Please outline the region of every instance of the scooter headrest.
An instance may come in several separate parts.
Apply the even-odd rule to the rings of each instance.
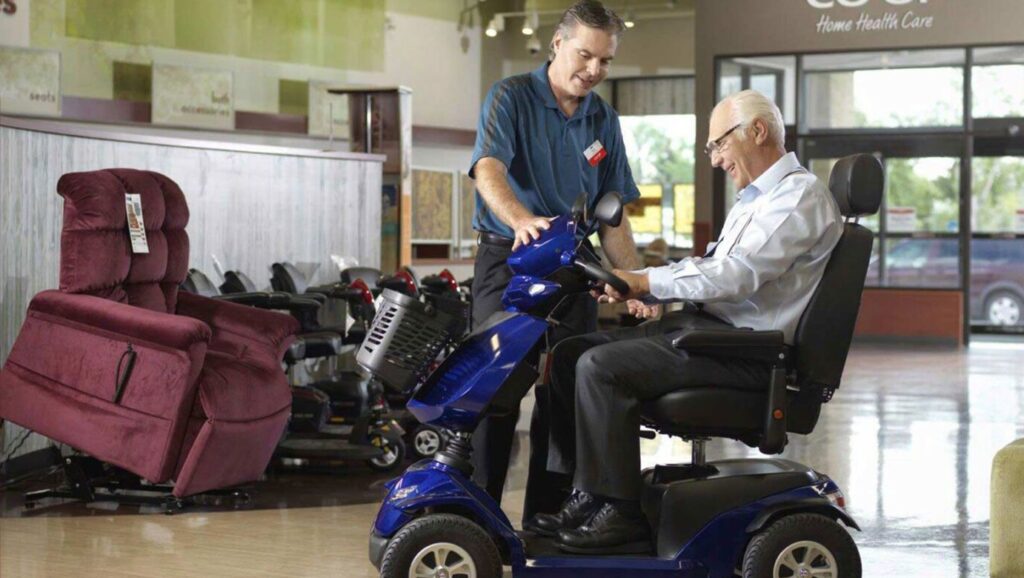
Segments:
[[[879,210],[884,186],[884,173],[880,161],[871,154],[857,154],[841,158],[832,169],[829,180],[829,187],[839,206],[842,215],[849,217],[856,217],[874,214]]]

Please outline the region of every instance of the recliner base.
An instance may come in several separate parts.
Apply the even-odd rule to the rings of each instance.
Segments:
[[[157,484],[144,484],[139,477],[125,470],[110,465],[88,456],[73,455],[64,457],[62,467],[66,481],[61,486],[27,492],[22,496],[25,510],[35,509],[39,502],[46,499],[75,500],[87,503],[96,502],[114,502],[119,504],[161,507],[168,516],[183,511],[186,507],[196,504],[200,496],[211,497],[226,497],[232,499],[236,507],[251,503],[250,488],[244,487],[210,490],[202,494],[185,497],[173,496],[173,486]]]

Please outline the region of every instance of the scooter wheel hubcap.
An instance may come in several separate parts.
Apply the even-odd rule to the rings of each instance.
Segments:
[[[440,436],[434,431],[425,429],[417,433],[414,440],[415,446],[420,455],[432,455],[438,451],[440,447]]]
[[[800,541],[788,545],[776,558],[773,571],[773,578],[795,577],[800,578],[838,578],[838,569],[835,558],[831,551],[820,543],[812,541]]]
[[[412,578],[477,578],[476,566],[468,552],[458,545],[451,543],[435,543],[427,546],[418,552],[411,563],[408,576]]]

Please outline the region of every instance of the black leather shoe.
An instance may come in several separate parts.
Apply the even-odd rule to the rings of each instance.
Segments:
[[[561,510],[554,514],[538,513],[524,525],[524,529],[531,531],[538,535],[552,537],[560,530],[576,528],[593,515],[600,507],[600,502],[591,494],[582,491],[574,490],[563,504]]]
[[[592,517],[576,529],[564,529],[558,532],[557,542],[560,549],[574,553],[598,555],[607,554],[634,554],[649,553],[652,549],[649,526],[645,517],[638,509],[629,510],[608,502],[600,508]]]

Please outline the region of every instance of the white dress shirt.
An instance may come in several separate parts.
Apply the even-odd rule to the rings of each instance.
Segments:
[[[821,278],[831,253],[842,233],[842,219],[838,206],[824,183],[801,167],[794,153],[787,153],[739,193],[739,199],[728,215],[712,257],[690,257],[663,267],[647,269],[651,295],[660,301],[688,300],[705,304],[704,310],[738,327],[747,327],[757,330],[783,330],[786,343],[791,344],[800,318]]]

